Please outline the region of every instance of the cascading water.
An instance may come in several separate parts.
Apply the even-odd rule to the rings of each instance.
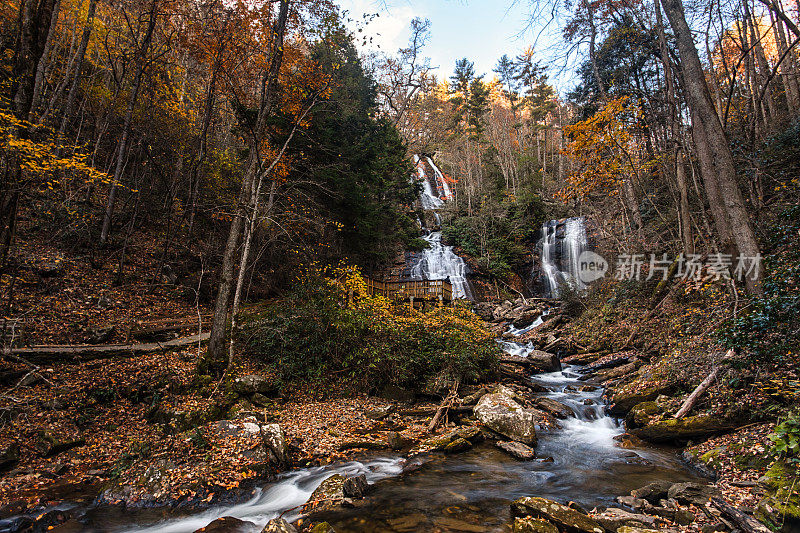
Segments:
[[[581,216],[564,220],[552,220],[547,222],[542,226],[541,249],[541,267],[540,271],[545,297],[558,298],[561,292],[561,285],[565,283],[569,284],[579,292],[585,290],[586,286],[579,275],[580,266],[579,261],[581,254],[588,249],[588,242],[585,221]]]
[[[467,278],[468,268],[463,259],[453,252],[453,247],[442,244],[442,231],[431,231],[424,238],[428,243],[429,247],[421,253],[413,254],[408,269],[409,279],[424,280],[449,280],[452,287],[452,294],[454,299],[473,299],[473,295]],[[423,188],[420,197],[423,209],[432,213],[437,226],[441,228],[441,217],[436,210],[442,207],[452,196],[449,184],[440,170],[429,157],[422,158],[414,156],[418,179],[422,182]],[[428,164],[433,171],[433,175],[429,176],[424,163]],[[437,188],[432,187],[432,181]]]

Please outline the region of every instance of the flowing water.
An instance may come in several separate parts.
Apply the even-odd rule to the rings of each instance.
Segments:
[[[277,482],[258,488],[248,501],[187,516],[166,518],[157,511],[121,511],[113,509],[100,509],[92,511],[91,522],[103,531],[154,533],[190,533],[223,516],[231,516],[253,523],[252,530],[257,532],[271,518],[281,515],[290,520],[297,517],[298,509],[324,479],[335,474],[353,475],[364,473],[372,486],[369,496],[355,507],[323,515],[340,533],[460,531],[507,531],[510,501],[523,496],[540,496],[562,502],[573,501],[587,509],[614,504],[615,497],[656,480],[679,481],[694,480],[695,476],[680,462],[674,450],[665,448],[624,448],[614,439],[624,431],[619,422],[605,414],[601,388],[581,380],[583,368],[567,365],[560,371],[535,375],[531,379],[548,390],[540,394],[567,405],[576,416],[560,421],[561,429],[539,432],[536,460],[516,461],[487,442],[467,452],[454,455],[434,455],[407,460],[396,456],[384,457],[332,466],[298,470],[284,475]],[[533,349],[532,345],[498,340],[508,353],[525,356]],[[414,471],[404,472],[409,463],[416,463]]]
[[[454,299],[464,298],[474,299],[466,276],[468,268],[463,259],[454,253],[453,247],[442,244],[441,240],[442,236],[440,231],[430,233],[423,238],[428,242],[429,247],[416,255],[410,267],[410,274],[412,279],[432,280],[441,280],[448,279],[452,286],[452,294]]]
[[[562,220],[552,220],[545,223],[541,230],[541,275],[544,287],[545,296],[553,298],[559,298],[562,283],[568,283],[579,291],[583,291],[586,287],[579,275],[579,259],[581,254],[588,249],[588,241],[584,219],[579,217]]]

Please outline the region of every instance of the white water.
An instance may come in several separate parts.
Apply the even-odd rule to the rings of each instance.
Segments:
[[[167,520],[143,527],[120,529],[126,533],[191,533],[219,518],[227,516],[254,523],[254,531],[260,531],[268,521],[281,515],[291,523],[300,516],[300,506],[307,502],[314,490],[326,479],[336,474],[341,474],[346,477],[365,474],[370,484],[382,479],[402,474],[404,460],[385,458],[364,463],[352,462],[336,466],[322,467],[298,470],[282,476],[281,480],[270,486],[255,490],[254,496],[248,501],[237,505],[216,507],[190,517]]]
[[[555,221],[546,222],[542,227],[542,237],[541,272],[545,287],[545,295],[554,298],[559,298],[561,291],[561,285],[566,282],[579,292],[585,291],[586,286],[579,276],[580,265],[579,260],[580,256],[588,247],[588,242],[584,218],[569,218],[565,222]]]
[[[428,242],[429,247],[419,254],[416,263],[409,268],[413,279],[436,280],[449,280],[452,287],[452,297],[456,299],[467,298],[472,300],[473,296],[466,277],[467,266],[463,259],[453,252],[453,247],[441,244],[442,232],[432,232],[423,238]]]

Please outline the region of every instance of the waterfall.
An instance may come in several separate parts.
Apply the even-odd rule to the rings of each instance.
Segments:
[[[579,217],[548,221],[542,226],[541,249],[541,267],[540,272],[544,287],[544,295],[555,299],[560,296],[560,287],[562,283],[568,283],[580,292],[586,289],[586,285],[581,279],[579,273],[580,267],[579,260],[582,253],[588,249],[588,242],[584,218]]]
[[[430,231],[424,238],[430,246],[425,250],[417,254],[412,254],[408,264],[408,279],[425,280],[448,280],[452,287],[452,294],[454,299],[466,298],[473,299],[473,295],[466,276],[469,270],[463,259],[453,252],[453,247],[442,244],[442,231]],[[420,199],[423,209],[432,213],[437,226],[441,228],[441,217],[436,210],[444,206],[445,202],[452,198],[452,192],[443,174],[428,156],[423,158],[415,155],[413,159],[416,166],[417,179],[422,183],[423,189],[420,195]],[[433,175],[429,176],[424,161],[433,171]]]

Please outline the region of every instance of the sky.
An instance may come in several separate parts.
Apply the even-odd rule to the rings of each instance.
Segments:
[[[361,20],[362,13],[380,13],[379,17],[365,27],[364,31],[373,37],[373,48],[379,47],[385,52],[393,52],[407,45],[411,20],[415,17],[430,19],[432,25],[430,41],[423,53],[430,58],[432,66],[437,67],[437,77],[450,77],[456,60],[465,57],[474,62],[476,74],[486,74],[488,79],[494,76],[492,71],[501,55],[507,54],[512,58],[534,43],[536,33],[528,28],[528,0],[414,0],[338,0],[340,7],[349,11],[352,19]],[[559,69],[555,66],[551,70],[551,79],[559,85],[558,79],[553,79]],[[539,40],[543,51],[539,58],[544,60],[546,55],[543,42]]]

